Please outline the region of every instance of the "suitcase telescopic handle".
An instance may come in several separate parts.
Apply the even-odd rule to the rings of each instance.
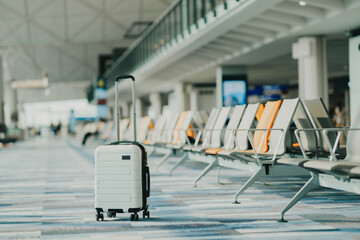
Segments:
[[[120,142],[120,114],[119,109],[118,84],[120,80],[127,79],[131,79],[132,81],[132,103],[133,117],[132,122],[133,120],[133,126],[134,142],[138,141],[137,140],[136,135],[136,120],[135,101],[135,80],[134,76],[130,75],[121,75],[115,77],[115,93],[116,111],[116,115],[117,137],[117,141]]]
[[[135,81],[135,78],[131,75],[119,75],[121,76],[117,76],[115,79],[116,83],[117,82],[124,79],[132,79],[132,81]]]

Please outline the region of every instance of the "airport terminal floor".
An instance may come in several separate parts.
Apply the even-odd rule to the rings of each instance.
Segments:
[[[294,177],[282,182],[280,178],[265,179],[262,183],[253,185],[248,191],[239,198],[241,204],[232,204],[233,194],[249,176],[246,172],[227,169],[221,171],[221,181],[226,184],[220,185],[216,182],[216,170],[205,177],[195,189],[192,185],[192,181],[205,165],[201,162],[188,162],[170,177],[167,173],[165,164],[157,173],[154,169],[160,158],[155,155],[149,158],[151,177],[151,188],[150,207],[151,217],[134,222],[129,220],[129,214],[118,214],[116,218],[106,218],[98,223],[95,219],[94,198],[94,163],[93,156],[94,148],[81,146],[74,141],[51,139],[37,139],[26,142],[17,143],[15,148],[0,148],[0,238],[11,239],[35,238],[48,239],[180,239],[188,238],[199,239],[360,239],[360,204],[358,195],[324,188],[311,192],[287,214],[286,219],[290,222],[284,223],[279,222],[279,212],[292,196],[308,179]]]

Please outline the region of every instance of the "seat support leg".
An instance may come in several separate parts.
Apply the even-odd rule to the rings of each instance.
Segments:
[[[210,163],[209,164],[198,176],[194,181],[193,186],[196,187],[198,181],[210,171],[215,167],[218,166],[218,160],[216,159],[214,160]]]
[[[291,200],[285,207],[281,212],[281,220],[280,218],[279,222],[287,222],[284,218],[284,214],[291,208],[300,200],[309,192],[314,189],[318,187],[319,187],[319,181],[317,176],[313,174],[312,175],[312,176],[306,183],[296,194]]]
[[[239,190],[234,196],[235,200],[233,203],[235,204],[239,204],[241,203],[237,201],[239,195],[247,189],[252,185],[258,180],[262,177],[266,175],[264,166],[261,166],[261,168],[251,176],[251,177]]]
[[[218,165],[218,169],[217,180],[218,184],[223,185],[224,185],[224,183],[220,181],[220,177],[221,169],[223,167],[219,166]]]
[[[160,161],[157,165],[155,170],[158,171],[159,167],[167,161],[172,153],[171,151],[169,152],[162,157]]]
[[[155,149],[152,149],[147,153],[148,155],[149,158],[155,151]]]
[[[171,176],[172,172],[179,166],[184,162],[187,160],[187,155],[188,154],[184,153],[175,165],[175,166],[171,168],[169,172],[169,176]]]

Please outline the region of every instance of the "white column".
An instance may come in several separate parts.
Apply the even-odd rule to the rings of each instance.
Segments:
[[[143,104],[141,99],[140,98],[136,98],[135,101],[136,117],[142,117],[143,115]],[[129,117],[132,118],[132,116]]]
[[[221,107],[223,106],[223,69],[222,67],[218,67],[216,70],[216,107],[220,108]]]
[[[357,36],[349,39],[349,68],[350,80],[349,84],[350,90],[350,116],[352,120],[356,112],[360,105],[360,66],[359,68],[360,60],[360,36]]]
[[[0,124],[4,123],[5,121],[4,104],[4,89],[3,72],[3,68],[1,56],[0,57]]]
[[[155,118],[162,114],[162,107],[161,94],[159,93],[153,93],[151,94],[150,94],[149,98],[152,110],[153,110],[154,116]]]
[[[293,58],[298,60],[298,67],[299,89],[299,96],[304,99],[311,99],[315,98],[320,97],[324,100],[324,102],[328,107],[328,80],[327,71],[326,48],[326,39],[323,37],[303,37],[298,39],[298,42],[294,43],[292,47],[292,52]]]
[[[191,86],[189,86],[183,83],[176,83],[174,87],[175,108],[175,111],[180,111],[178,112],[189,110],[190,108],[190,93],[192,89]]]
[[[17,90],[12,90],[12,89],[8,92],[9,96],[8,101],[9,105],[9,109],[11,120],[11,125],[13,125],[17,126],[19,117],[18,112],[18,97]]]
[[[190,94],[190,110],[194,111],[198,111],[199,109],[199,91],[195,89],[193,89]]]
[[[7,126],[11,128],[15,128],[16,126],[16,121],[13,121],[15,115],[17,118],[17,95],[16,90],[11,89],[11,80],[12,80],[8,64],[6,60],[6,58],[2,57],[2,68],[3,72],[2,74],[3,78],[4,96],[4,102],[6,103],[4,107],[5,117],[5,122]]]

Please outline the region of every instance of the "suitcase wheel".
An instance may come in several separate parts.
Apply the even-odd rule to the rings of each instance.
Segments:
[[[146,218],[147,215],[147,218],[150,218],[150,212],[148,211],[143,211],[143,218]]]
[[[97,213],[96,216],[96,221],[99,221],[101,219],[102,222],[104,220],[104,216],[103,213]]]
[[[107,215],[109,218],[115,218],[116,216],[116,212],[108,212]]]
[[[139,216],[136,212],[135,214],[131,214],[130,217],[130,221],[138,221],[139,220]]]

